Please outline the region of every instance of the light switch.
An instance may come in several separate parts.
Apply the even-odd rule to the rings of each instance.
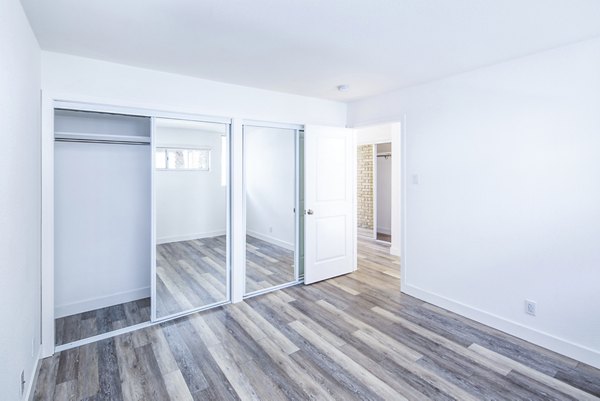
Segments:
[[[412,177],[412,183],[415,185],[419,184],[419,176],[417,174],[413,174]]]

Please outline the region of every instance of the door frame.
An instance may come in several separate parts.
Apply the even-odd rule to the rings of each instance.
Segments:
[[[377,241],[377,226],[378,208],[377,203],[378,199],[378,195],[377,191],[378,187],[378,177],[377,154],[377,147],[378,143],[372,143],[372,153],[373,173],[372,177],[373,199],[373,229],[372,238]]]

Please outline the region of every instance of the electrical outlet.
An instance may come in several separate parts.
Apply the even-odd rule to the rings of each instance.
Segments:
[[[269,227],[269,233],[272,233],[273,232],[273,228],[271,227]]]
[[[536,302],[534,301],[529,300],[525,300],[525,312],[530,315],[535,316],[536,316]]]
[[[21,397],[24,395],[25,387],[25,383],[26,383],[24,374],[24,370],[22,370],[20,377],[20,395]]]

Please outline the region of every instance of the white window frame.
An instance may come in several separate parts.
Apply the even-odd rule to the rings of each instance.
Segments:
[[[165,151],[165,168],[156,168],[157,171],[204,171],[209,172],[211,171],[212,157],[212,148],[208,147],[201,147],[179,146],[158,146],[155,148],[154,157],[156,161],[156,153],[159,151]],[[207,152],[207,168],[168,168],[168,155],[169,151],[180,151],[185,151],[203,151]]]

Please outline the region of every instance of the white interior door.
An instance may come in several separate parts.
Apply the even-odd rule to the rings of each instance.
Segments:
[[[305,283],[308,284],[352,272],[355,266],[354,202],[355,162],[355,135],[352,129],[332,127],[308,126],[305,129],[305,178]]]

